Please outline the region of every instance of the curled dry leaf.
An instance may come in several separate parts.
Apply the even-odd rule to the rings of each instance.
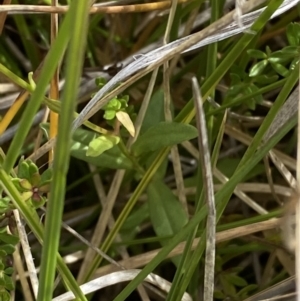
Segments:
[[[128,114],[129,113],[127,113],[123,111],[118,111],[116,114],[116,116],[119,121],[128,131],[133,138],[135,135],[135,130],[134,125]]]

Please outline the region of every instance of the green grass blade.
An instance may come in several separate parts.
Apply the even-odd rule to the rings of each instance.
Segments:
[[[50,197],[48,202],[45,226],[45,233],[44,246],[42,252],[42,256],[40,276],[40,283],[37,301],[50,301],[52,296],[56,266],[56,254],[58,249],[59,243],[62,215],[64,203],[66,184],[66,177],[69,163],[71,139],[71,127],[73,119],[73,112],[75,108],[77,94],[83,61],[85,46],[85,39],[87,31],[88,12],[89,4],[84,1],[72,1],[69,14],[72,15],[71,27],[72,27],[67,59],[66,82],[62,99],[61,113],[53,166],[53,179],[51,184]],[[85,300],[84,295],[81,300]]]

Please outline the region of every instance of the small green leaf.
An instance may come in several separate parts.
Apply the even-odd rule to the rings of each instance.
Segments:
[[[96,78],[95,81],[96,86],[100,88],[101,88],[107,83],[106,79],[99,77],[101,78]]]
[[[294,52],[286,51],[282,50],[272,53],[271,55],[268,59],[269,62],[272,63],[280,63],[282,64],[287,62],[293,59],[295,55]],[[298,53],[295,54],[298,55]]]
[[[123,97],[119,99],[121,105],[120,109],[124,109],[128,107],[129,95],[123,95],[125,96],[121,96]]]
[[[52,176],[53,172],[51,168],[49,168],[43,172],[41,176],[40,185],[48,184],[50,180],[51,181],[52,180]]]
[[[294,58],[295,59],[291,62],[290,67],[291,72],[293,70],[298,66],[299,62],[299,57],[298,57]]]
[[[275,64],[271,63],[272,68],[279,74],[284,77],[287,77],[289,74],[289,70],[282,65],[278,63]]]
[[[150,216],[155,233],[159,236],[171,236],[177,233],[181,229],[185,226],[188,221],[188,217],[181,204],[177,198],[167,186],[160,180],[156,180],[149,184],[147,191],[149,208]],[[177,261],[175,259],[175,264]]]
[[[73,142],[71,148],[71,155],[76,158],[82,160],[95,166],[100,167],[112,169],[133,169],[132,163],[120,150],[120,148],[116,146],[108,150],[100,155],[101,156],[93,157],[87,156],[86,153],[88,149],[88,146],[80,143],[81,142]]]
[[[116,114],[116,111],[114,110],[107,109],[109,110],[105,110],[105,112],[103,118],[107,120],[111,120],[115,118]]]
[[[38,173],[40,172],[35,172],[37,173],[32,174],[30,180],[31,184],[35,187],[39,186],[41,178],[40,174]]]
[[[46,184],[43,185],[38,187],[38,191],[41,193],[48,193],[50,190],[50,183]]]
[[[14,235],[2,233],[0,235],[0,241],[3,242],[7,244],[16,245],[19,241],[19,237]],[[1,245],[0,247],[1,249]]]
[[[29,175],[30,177],[35,174],[38,173],[39,173],[39,169],[38,169],[37,165],[30,160],[28,160],[28,164],[29,168],[28,166],[29,171]]]
[[[3,279],[5,283],[5,288],[10,291],[14,289],[14,285],[11,277],[5,274],[3,275]]]
[[[9,301],[11,300],[11,296],[10,296],[9,292],[6,292],[8,291],[2,289],[0,292],[0,300],[3,301]]]
[[[19,163],[18,170],[18,177],[24,179],[28,179],[30,178],[29,169],[29,165],[27,161],[21,160],[23,161]]]
[[[274,75],[270,76],[263,74],[261,75],[259,75],[254,78],[254,81],[258,84],[263,85],[267,85],[273,83],[279,79],[278,75]]]
[[[100,155],[107,150],[111,149],[113,147],[119,143],[120,139],[119,137],[115,136],[104,136],[104,135],[92,140],[89,145],[88,149],[86,153],[87,156],[96,157]]]
[[[300,25],[297,23],[290,23],[287,27],[287,29],[286,33],[289,44],[293,46],[297,46],[299,45],[300,35]]]
[[[103,110],[112,110],[117,111],[121,109],[122,104],[118,98],[114,98],[108,102],[103,108]]]
[[[148,106],[143,123],[141,129],[141,134],[142,134],[151,127],[156,124],[160,122],[165,120],[164,115],[164,94],[162,89],[158,89],[153,95]]]
[[[14,268],[10,267],[8,268],[6,268],[4,272],[5,272],[6,275],[12,275],[14,271]]]
[[[214,292],[214,298],[219,299],[220,299],[224,300],[226,297],[222,291],[218,290],[217,290],[215,291]]]
[[[141,135],[133,145],[132,149],[137,156],[143,153],[154,151],[160,149],[164,147],[175,145],[184,141],[192,139],[198,136],[198,132],[196,128],[190,125],[173,122],[161,122],[149,128],[143,135]]]
[[[12,208],[10,206],[11,204],[11,202],[9,198],[7,197],[0,199],[0,214],[4,213]]]
[[[30,182],[26,179],[20,179],[19,182],[20,185],[23,189],[30,190],[32,189],[32,186]]]
[[[247,54],[251,57],[257,59],[266,59],[267,57],[267,55],[263,52],[259,50],[253,49],[249,49],[248,51],[247,49]]]
[[[292,55],[293,56],[299,56],[299,46],[287,46],[285,47],[281,50],[285,53],[288,53]]]
[[[226,294],[230,296],[235,296],[236,294],[236,289],[234,285],[228,281],[227,276],[228,275],[220,275],[219,279],[220,279],[221,284],[225,293]]]
[[[244,287],[248,285],[247,281],[246,281],[241,277],[237,275],[232,274],[228,274],[224,277],[226,277],[227,281],[236,286],[240,287]]]
[[[6,254],[10,254],[14,253],[15,249],[15,246],[10,244],[5,244],[0,246],[0,250],[5,252]]]
[[[228,90],[227,93],[226,97],[231,96],[231,97],[235,97],[239,95],[242,91],[243,93],[243,87],[244,85],[240,83],[241,84],[231,86]]]
[[[249,292],[250,292],[257,289],[258,287],[259,286],[255,284],[252,284],[248,285],[240,290],[238,293],[238,295],[242,297],[242,300],[246,298],[247,296],[248,298]]]
[[[26,191],[22,193],[21,192],[22,201],[26,202],[27,201],[32,197],[33,193],[32,191]]]
[[[6,251],[1,249],[0,247],[0,259],[2,257],[6,257],[7,255]]]
[[[251,69],[249,75],[249,77],[254,77],[260,75],[264,70],[268,64],[268,60],[263,60],[259,62],[254,65]]]
[[[89,130],[81,129],[83,128],[78,128],[74,133],[72,138],[74,139],[72,140],[79,142],[84,145],[88,146],[91,141],[97,137],[100,137],[96,133]]]

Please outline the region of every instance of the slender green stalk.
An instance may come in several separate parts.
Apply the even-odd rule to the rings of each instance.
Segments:
[[[72,15],[70,45],[68,51],[66,77],[66,82],[62,99],[61,114],[57,139],[57,143],[54,155],[53,172],[53,176],[47,210],[45,225],[45,231],[44,246],[42,252],[42,256],[40,276],[40,283],[37,301],[50,301],[52,297],[56,264],[57,259],[56,255],[59,245],[59,241],[66,186],[66,179],[69,163],[71,140],[71,128],[73,117],[72,113],[75,109],[76,99],[83,61],[83,57],[85,48],[85,42],[87,31],[88,12],[89,6],[87,2],[83,1],[71,1],[69,14]]]
[[[19,77],[14,73],[10,71],[10,70],[0,63],[0,73],[1,73],[11,80],[14,83],[20,87],[29,91],[32,91],[32,87],[29,84]]]

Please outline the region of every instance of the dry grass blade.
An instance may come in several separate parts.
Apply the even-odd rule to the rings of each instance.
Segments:
[[[205,264],[204,287],[204,295],[203,299],[208,301],[213,300],[214,286],[215,258],[215,245],[216,223],[216,213],[213,182],[213,177],[211,163],[205,117],[204,114],[201,94],[197,80],[194,76],[192,79],[193,93],[196,111],[196,122],[199,133],[198,140],[198,144],[200,152],[200,159],[202,167],[204,192],[208,209],[206,229],[206,249]]]
[[[14,210],[14,216],[15,218],[19,236],[23,251],[28,271],[29,277],[34,295],[36,300],[38,289],[39,283],[37,275],[37,272],[32,255],[31,250],[27,236],[25,229],[21,221],[21,219],[18,210]],[[19,273],[20,277],[22,276]]]
[[[297,184],[296,180],[293,175],[286,167],[274,152],[275,151],[270,151],[269,155],[272,161],[284,178],[289,185],[289,186],[295,190],[297,189]]]
[[[268,230],[280,227],[282,223],[282,219],[273,218],[267,221],[260,222],[243,226],[220,232],[216,233],[216,242],[219,243],[248,235],[262,231]],[[119,261],[119,263],[128,269],[138,268],[147,264],[158,254],[161,249],[157,249],[143,254],[132,257],[126,260]],[[99,268],[94,275],[95,277],[109,273],[116,270],[115,266],[111,265],[106,265],[106,266]],[[166,258],[171,258],[176,256],[182,254],[185,247],[185,241],[173,249]],[[198,244],[201,238],[197,238],[193,240],[192,250],[194,250]]]
[[[239,141],[248,146],[251,142],[253,138],[249,135],[236,128],[229,124],[225,124],[225,133],[238,141]],[[284,164],[292,170],[296,170],[296,160],[293,158],[278,150],[274,149],[273,151],[280,159],[283,163]],[[269,139],[272,136],[264,136],[266,137],[270,137],[266,139]],[[272,135],[277,131],[275,127],[274,130],[275,131]],[[267,141],[265,138],[264,140]]]
[[[298,110],[299,87],[297,87],[291,94],[282,107],[271,124],[264,137],[263,141],[268,141],[272,136],[276,134],[281,127],[289,120],[294,116],[297,114]]]
[[[168,9],[171,5],[172,1],[161,1],[157,2],[141,4],[125,5],[111,6],[107,3],[96,4],[91,7],[89,12],[92,14],[106,13],[107,14],[116,14],[134,12],[136,13],[141,12],[145,12],[150,11]],[[10,14],[21,13],[52,13],[50,14],[59,13],[67,13],[69,6],[62,6],[64,5],[54,7],[43,5],[2,5],[0,8],[0,12],[5,12]],[[189,0],[177,0],[181,3],[187,2]]]
[[[82,285],[80,287],[84,294],[88,294],[96,291],[102,288],[115,284],[131,280],[135,278],[141,270],[127,270],[123,271],[116,272],[100,277]],[[171,283],[167,281],[161,277],[152,273],[143,280],[156,286],[167,293],[170,289]],[[53,299],[52,301],[66,301],[74,299],[74,295],[70,292],[69,292]],[[181,301],[192,301],[191,297],[185,292]]]
[[[295,289],[295,276],[292,276],[288,278],[259,293],[244,300],[245,301],[253,301],[272,300],[269,298],[272,298],[276,296],[280,296],[279,301],[282,296],[282,295],[290,291]]]
[[[20,252],[20,249],[17,249],[13,254],[13,258],[16,271],[16,272],[19,276],[19,278],[23,292],[24,292],[24,297],[25,301],[34,301],[35,299],[32,294],[30,288],[29,284],[26,278],[26,274],[24,269],[22,260]]]
[[[266,214],[269,212],[266,210],[251,198],[237,187],[236,189],[235,187],[234,194],[237,196],[246,204],[255,211],[260,214]],[[217,169],[215,167],[214,172],[214,176],[220,181],[225,184],[228,180],[228,178],[224,175]]]

